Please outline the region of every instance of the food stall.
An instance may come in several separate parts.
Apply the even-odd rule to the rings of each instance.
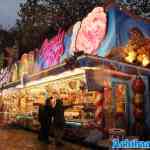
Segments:
[[[124,73],[117,71],[111,69],[111,66],[107,66],[101,63],[96,60],[89,56],[83,56],[79,58],[81,66],[72,70],[65,69],[65,64],[62,64],[50,69],[45,70],[33,75],[29,76],[25,79],[15,82],[10,83],[5,87],[3,87],[2,94],[2,100],[4,107],[3,111],[7,113],[7,122],[12,123],[19,124],[25,127],[36,130],[39,128],[39,125],[37,117],[38,110],[38,106],[45,102],[46,97],[52,96],[56,98],[60,96],[63,100],[63,104],[67,106],[71,104],[74,107],[68,108],[65,112],[65,119],[69,126],[84,127],[97,126],[98,121],[101,119],[100,114],[103,112],[98,110],[102,108],[102,106],[105,111],[105,128],[111,128],[118,127],[126,129],[130,126],[130,105],[131,94],[129,89],[130,87],[130,82],[135,76]],[[118,113],[123,113],[126,121],[126,126],[122,126],[118,123],[114,121]],[[101,95],[104,95],[104,104],[97,104],[98,101],[101,101]],[[89,60],[87,66],[82,66],[82,62]],[[85,133],[87,137],[87,129]],[[82,134],[79,136],[86,136]]]

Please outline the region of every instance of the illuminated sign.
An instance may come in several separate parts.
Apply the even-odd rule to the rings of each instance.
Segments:
[[[39,58],[38,62],[41,68],[48,68],[50,66],[55,65],[60,63],[60,59],[62,55],[64,52],[64,46],[63,42],[64,38],[64,31],[61,31],[49,41],[47,40],[49,39],[45,39],[45,41],[44,41],[42,46],[40,50]]]

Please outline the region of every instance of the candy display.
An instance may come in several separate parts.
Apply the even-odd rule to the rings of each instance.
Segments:
[[[19,86],[7,89],[3,91],[2,101],[4,106],[3,112],[7,112],[10,119],[7,120],[11,121],[10,120],[17,123],[22,124],[24,125],[29,123],[31,127],[35,129],[34,123],[38,128],[37,122],[37,118],[38,106],[44,104],[47,97],[52,96],[53,98],[52,102],[55,107],[56,99],[58,98],[62,98],[64,106],[67,106],[72,105],[72,107],[65,110],[65,117],[66,121],[70,121],[79,122],[82,124],[86,124],[89,120],[93,120],[97,119],[94,114],[95,114],[96,106],[96,91],[88,91],[86,88],[86,79],[84,74],[80,74],[73,76],[70,75],[67,79],[65,78],[60,77],[60,78],[61,79],[52,81],[50,79],[48,82],[44,82],[40,84],[36,84],[32,85],[32,81],[24,87],[19,88]],[[31,117],[33,119],[28,119]],[[22,120],[23,118],[23,121],[19,121]]]
[[[92,72],[86,68],[84,71],[81,69],[76,69],[73,72],[67,71],[59,75],[54,77],[48,76],[46,78],[42,78],[36,81],[29,81],[22,87],[18,86],[7,89],[3,91],[2,101],[4,106],[3,107],[3,111],[8,113],[11,119],[7,119],[17,123],[26,125],[30,123],[30,127],[35,129],[38,128],[38,122],[37,118],[39,105],[43,105],[46,98],[52,96],[53,98],[51,102],[52,106],[55,107],[56,101],[57,98],[61,98],[63,102],[63,105],[67,107],[70,105],[72,106],[65,110],[65,117],[66,121],[73,122],[78,122],[84,126],[90,126],[91,123],[95,126],[100,126],[102,127],[104,123],[106,128],[115,127],[116,125],[113,119],[115,116],[121,113],[125,113],[126,88],[123,84],[117,84],[112,91],[112,86],[110,78],[105,77],[104,81],[103,73],[98,69],[93,72],[93,76],[88,77],[84,75]],[[97,82],[101,88],[96,89],[93,85],[88,89],[87,83],[93,84],[94,82]],[[115,91],[115,109],[113,109],[113,95],[113,91]],[[101,73],[101,79],[95,74],[97,73]],[[102,81],[98,83],[98,79]],[[92,91],[91,87],[95,88]],[[89,80],[93,82],[89,82]]]

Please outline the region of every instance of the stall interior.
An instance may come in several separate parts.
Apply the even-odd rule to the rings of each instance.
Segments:
[[[105,128],[112,128],[116,127],[121,128],[126,128],[124,121],[127,121],[128,113],[128,102],[127,98],[129,93],[128,92],[128,81],[131,79],[126,76],[120,75],[117,77],[117,81],[121,80],[122,82],[113,82],[114,75],[106,69],[102,73],[102,68],[98,67],[94,69],[85,68],[75,69],[74,72],[68,71],[68,73],[63,73],[58,75],[53,78],[49,76],[43,79],[36,81],[32,81],[28,83],[21,89],[19,84],[18,86],[3,90],[1,98],[1,111],[6,113],[7,115],[3,116],[5,121],[10,122],[15,122],[22,125],[27,126],[33,129],[37,129],[39,126],[37,117],[39,105],[44,104],[46,97],[52,96],[55,99],[62,98],[64,106],[72,105],[73,106],[65,110],[65,116],[66,122],[78,123],[82,126],[88,126],[92,124],[97,124],[97,120],[101,118],[97,117],[103,113],[105,117],[104,117],[103,121],[105,125]],[[99,88],[103,87],[103,92],[99,92]],[[99,100],[100,104],[96,104]],[[117,119],[121,121],[115,121],[117,117]]]

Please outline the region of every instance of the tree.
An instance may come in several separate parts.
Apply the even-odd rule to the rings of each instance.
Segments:
[[[48,30],[48,25],[46,17],[47,11],[46,7],[42,4],[44,3],[40,3],[40,0],[27,0],[26,3],[22,4],[20,4],[20,10],[18,14],[19,14],[20,18],[21,19],[17,20],[17,38],[18,44],[20,51],[20,55],[25,52],[27,52],[36,48],[40,47],[44,39],[47,34],[46,33]],[[51,33],[52,32],[54,36],[56,33],[55,31],[51,29]]]
[[[5,30],[6,29],[0,28],[0,69],[4,67],[9,65],[10,59],[12,64],[13,59],[16,54],[16,52],[8,52],[5,50],[9,47],[13,47],[15,40],[14,36],[15,38],[15,36],[13,32]],[[11,53],[11,55],[8,54]]]
[[[13,35],[13,41],[16,41],[17,45],[19,49],[19,56],[20,56],[25,52],[27,52],[36,48],[40,48],[41,45],[45,37],[52,38],[57,32],[59,28],[64,28],[62,29],[66,30],[76,22],[83,19],[95,6],[100,6],[105,3],[107,3],[112,0],[26,0],[26,2],[20,4],[20,9],[18,13],[19,17],[14,28],[9,31],[11,35],[11,39]],[[150,2],[147,0],[140,0],[140,3],[137,3],[137,0],[113,0],[115,1],[122,7],[126,6],[130,9],[135,11],[136,13],[145,12],[146,15],[149,15],[149,8]]]
[[[140,16],[146,19],[150,19],[150,1],[148,0],[116,0],[117,3],[122,7],[126,7],[127,9],[128,10],[134,13],[135,14]]]
[[[64,28],[65,30],[72,25],[77,21],[82,19],[90,11],[97,5],[103,4],[103,0],[62,0],[27,0],[25,4],[20,4],[20,10],[18,13],[20,17],[20,18],[17,22],[17,28],[18,30],[17,39],[19,47],[22,52],[32,50],[35,48],[40,47],[45,37],[48,36],[49,39],[56,34],[59,28]]]

